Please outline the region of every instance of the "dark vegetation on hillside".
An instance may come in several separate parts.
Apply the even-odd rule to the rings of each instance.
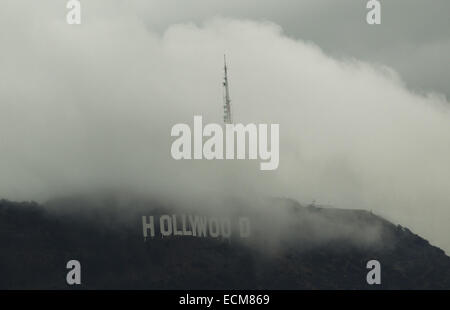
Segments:
[[[319,212],[331,217],[343,217],[363,225],[373,222],[380,222],[382,229],[381,246],[371,247],[360,247],[344,240],[335,240],[305,249],[295,242],[281,243],[279,251],[267,253],[263,249],[245,245],[240,242],[188,237],[155,238],[144,242],[139,212],[124,219],[119,219],[121,213],[107,208],[94,211],[57,212],[34,203],[17,203],[0,200],[0,289],[7,289],[380,289],[450,289],[450,258],[442,251],[405,228],[394,225],[377,216],[365,211],[326,209],[296,206],[292,211],[292,216],[300,216],[309,212]],[[82,286],[74,287],[66,285],[66,262],[72,259],[80,260],[82,267]],[[382,265],[382,286],[369,286],[366,282],[366,262],[372,259],[378,259]]]

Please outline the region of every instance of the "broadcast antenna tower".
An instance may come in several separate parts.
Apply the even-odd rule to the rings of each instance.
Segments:
[[[228,82],[227,69],[226,57],[224,54],[224,79],[223,83],[224,91],[224,123],[226,124],[230,124],[232,123],[231,110],[231,101],[229,93],[229,86]]]

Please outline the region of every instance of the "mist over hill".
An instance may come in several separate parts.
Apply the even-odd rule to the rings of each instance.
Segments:
[[[16,201],[30,200],[43,202],[57,195],[106,187],[129,188],[156,196],[199,195],[231,195],[289,197],[306,204],[312,200],[342,208],[370,210],[395,222],[402,223],[445,250],[450,252],[450,198],[448,191],[450,180],[450,104],[445,94],[411,89],[405,81],[404,69],[421,64],[416,71],[411,71],[407,80],[421,79],[426,90],[431,80],[441,86],[447,58],[448,41],[422,41],[427,47],[414,58],[414,49],[404,45],[405,31],[393,32],[393,25],[402,25],[401,30],[421,29],[438,34],[436,39],[448,38],[447,19],[436,20],[448,5],[402,4],[384,4],[400,20],[378,27],[389,39],[383,46],[390,47],[395,41],[402,44],[396,57],[402,60],[400,73],[389,65],[385,49],[375,48],[373,39],[383,37],[366,28],[364,4],[346,0],[346,6],[354,11],[352,26],[341,29],[347,42],[338,45],[354,52],[363,36],[368,47],[356,54],[337,56],[339,48],[331,51],[341,19],[349,21],[346,14],[334,14],[326,32],[334,37],[329,41],[314,35],[324,25],[314,26],[320,17],[330,19],[329,8],[343,5],[341,1],[297,1],[293,11],[290,5],[280,5],[278,0],[257,5],[266,12],[295,12],[294,19],[300,23],[297,13],[315,17],[294,36],[282,17],[267,20],[256,13],[241,15],[242,1],[226,1],[236,15],[213,16],[205,12],[216,12],[217,3],[204,5],[205,15],[194,14],[189,1],[178,1],[175,12],[183,12],[183,18],[173,19],[168,1],[129,0],[125,6],[122,1],[84,1],[82,25],[71,27],[65,20],[66,10],[59,0],[37,1],[7,0],[0,13],[0,80],[0,129],[1,135],[0,196]],[[279,169],[262,173],[256,161],[237,160],[225,163],[219,160],[174,160],[170,153],[172,143],[171,128],[178,123],[192,125],[194,115],[201,115],[205,123],[223,123],[222,95],[223,54],[227,56],[234,123],[280,124]],[[433,21],[413,26],[412,22],[404,23],[404,5],[423,13]],[[157,27],[154,13],[163,18]],[[378,58],[367,57],[367,49]],[[356,32],[353,37],[347,33],[350,29]],[[432,78],[422,73],[432,71]]]
[[[450,289],[450,258],[440,249],[403,227],[397,226],[370,212],[358,210],[344,210],[301,205],[288,199],[274,199],[267,203],[280,210],[276,214],[286,214],[290,221],[268,216],[247,206],[235,207],[235,213],[247,216],[252,224],[252,233],[248,239],[201,238],[189,236],[153,237],[144,241],[142,233],[142,215],[172,214],[181,211],[159,203],[140,200],[121,202],[115,197],[105,197],[95,200],[77,197],[53,200],[45,206],[31,202],[0,201],[0,240],[2,247],[0,254],[0,288],[6,289],[246,289]],[[66,263],[73,259],[80,260],[82,268],[82,285],[74,288],[66,284]],[[373,259],[380,261],[382,268],[382,285],[368,285],[366,281],[366,262]]]

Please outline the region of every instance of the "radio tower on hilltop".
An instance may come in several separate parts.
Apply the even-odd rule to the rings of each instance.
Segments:
[[[224,79],[223,83],[224,91],[224,123],[226,124],[230,124],[232,123],[231,110],[231,101],[229,91],[229,86],[228,82],[227,69],[226,57],[224,54]]]

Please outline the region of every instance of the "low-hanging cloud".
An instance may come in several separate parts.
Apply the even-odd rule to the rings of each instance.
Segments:
[[[314,44],[286,37],[276,24],[218,18],[200,24],[182,24],[169,26],[162,34],[154,31],[128,10],[119,18],[110,10],[92,10],[81,26],[70,26],[53,10],[33,16],[32,7],[16,6],[8,2],[0,14],[1,67],[0,76],[0,196],[9,199],[45,200],[73,192],[105,188],[130,189],[161,197],[212,196],[282,196],[309,202],[313,200],[338,207],[365,209],[373,211],[412,229],[446,250],[450,250],[450,194],[450,114],[448,101],[437,94],[416,94],[407,89],[393,70],[351,59],[337,60],[326,55]],[[259,171],[257,161],[174,161],[170,155],[170,129],[176,123],[192,123],[194,115],[202,115],[205,122],[222,122],[222,57],[225,52],[230,62],[230,78],[233,113],[236,123],[280,123],[280,165],[276,171]],[[20,11],[24,19],[14,20],[11,16]]]

